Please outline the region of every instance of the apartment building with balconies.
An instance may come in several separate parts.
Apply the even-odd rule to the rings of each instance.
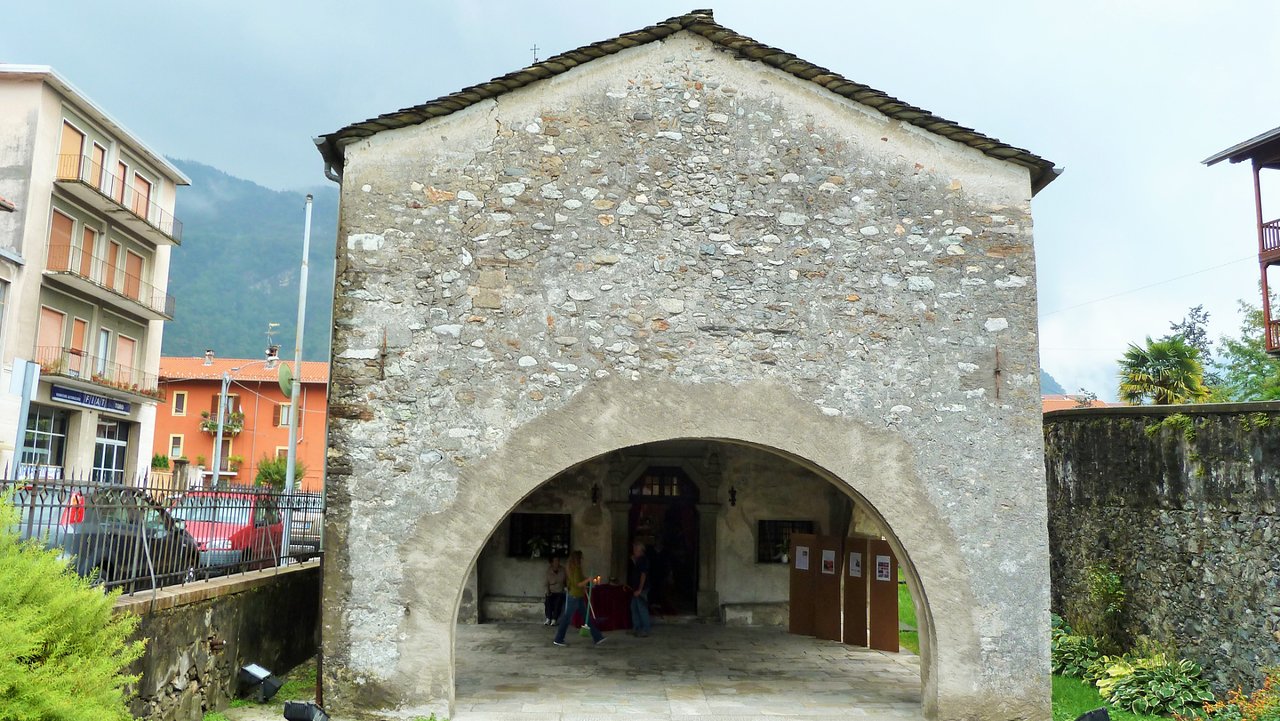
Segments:
[[[0,64],[0,191],[17,209],[0,215],[0,358],[6,382],[0,382],[0,457],[6,465],[20,464],[21,473],[45,476],[91,471],[97,478],[120,480],[149,469],[157,403],[164,400],[158,381],[163,322],[173,317],[174,303],[167,291],[170,252],[181,243],[182,225],[173,215],[177,188],[190,180],[50,67]],[[23,424],[21,378],[23,360],[38,364],[40,372]]]

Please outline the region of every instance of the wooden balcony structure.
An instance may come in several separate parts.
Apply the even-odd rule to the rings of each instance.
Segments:
[[[1280,357],[1280,308],[1272,308],[1269,271],[1273,267],[1280,268],[1280,219],[1266,221],[1263,214],[1261,174],[1263,170],[1280,170],[1280,128],[1276,128],[1224,150],[1204,160],[1204,164],[1211,166],[1223,160],[1228,160],[1232,163],[1250,161],[1253,172],[1259,265],[1260,269],[1265,346],[1268,353],[1274,357]]]

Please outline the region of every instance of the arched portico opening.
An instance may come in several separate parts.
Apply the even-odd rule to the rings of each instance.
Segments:
[[[787,634],[790,565],[786,558],[786,532],[791,529],[830,536],[884,536],[879,515],[857,494],[842,490],[825,474],[772,450],[725,440],[676,439],[616,450],[568,469],[534,489],[497,526],[478,557],[467,596],[480,599],[474,611],[464,602],[457,635],[456,717],[520,705],[596,703],[600,714],[616,709],[665,717],[661,710],[735,708],[742,704],[778,715],[798,711],[839,713],[856,708],[889,718],[919,718],[922,681],[920,659],[907,652],[900,661],[863,649]],[[541,594],[547,557],[538,551],[553,534],[585,552],[589,571],[608,579],[596,592],[596,607],[605,631],[616,637],[608,653],[627,658],[624,665],[611,664],[609,654],[592,655],[586,640],[569,637],[570,651],[551,648],[552,630],[536,630],[543,613]],[[657,626],[652,639],[629,639],[621,634],[627,623],[627,554],[637,541],[648,549],[651,593]],[[558,676],[561,665],[589,664],[592,686],[565,685]],[[693,696],[669,702],[657,678],[683,677]],[[916,616],[922,623],[925,654],[929,654],[928,607],[922,602]],[[904,575],[918,580],[909,558],[900,552]],[[822,612],[840,617],[839,602]],[[831,689],[830,680],[845,677],[846,684]],[[611,688],[625,688],[625,694],[608,695]],[[698,655],[712,645],[718,654]]]
[[[983,675],[983,646],[1000,643],[975,629],[975,618],[992,617],[1006,608],[980,607],[978,588],[989,598],[989,585],[969,570],[957,532],[942,509],[937,493],[915,470],[916,451],[899,433],[826,413],[793,395],[786,387],[770,383],[686,385],[672,382],[610,381],[583,390],[572,401],[517,428],[487,458],[462,469],[450,512],[424,516],[402,546],[404,615],[397,632],[395,666],[383,682],[362,686],[369,696],[387,688],[410,689],[395,696],[401,708],[449,712],[453,701],[455,622],[473,564],[501,520],[546,479],[618,449],[681,439],[710,439],[766,450],[819,474],[864,505],[888,533],[889,541],[907,569],[907,578],[921,606],[922,704],[925,717],[961,717],[980,705],[992,714],[1032,716],[1046,702],[1046,687],[1005,678],[1006,690]],[[1004,622],[1017,625],[1023,617],[1040,620],[1039,608],[1009,605]],[[1033,670],[1043,660],[1036,656],[1027,665]]]

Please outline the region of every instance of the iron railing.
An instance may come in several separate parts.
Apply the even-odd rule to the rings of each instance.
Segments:
[[[145,372],[134,367],[114,362],[105,357],[91,354],[84,350],[55,346],[41,346],[36,348],[36,360],[39,364],[43,375],[67,377],[91,382],[102,387],[131,393],[161,401],[165,401],[165,393],[159,387],[157,374]]]
[[[152,195],[159,189],[153,185],[150,192],[145,192],[128,183],[126,178],[120,178],[109,172],[90,157],[72,154],[58,155],[57,180],[79,182],[96,190],[100,195],[113,201],[167,236],[180,243],[182,236],[182,223],[153,200]]]
[[[144,475],[128,483],[106,482],[119,472],[99,468],[81,479],[64,478],[60,468],[24,465],[0,482],[0,503],[13,507],[0,516],[0,532],[12,533],[58,551],[75,571],[108,589],[120,588],[127,593],[157,589],[234,573],[278,567],[315,558],[321,554],[324,507],[322,495],[301,493],[288,494],[248,486],[179,487],[167,473],[166,482]],[[289,548],[284,548],[284,524],[289,523]]]
[[[81,248],[64,244],[51,244],[48,251],[46,267],[48,271],[71,274],[89,281],[99,287],[125,297],[161,314],[172,317],[175,309],[174,296],[161,291],[141,277],[129,273],[116,262],[102,256],[87,253]]]

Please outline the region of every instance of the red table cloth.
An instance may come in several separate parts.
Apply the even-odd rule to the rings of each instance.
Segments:
[[[594,626],[603,632],[631,628],[630,609],[631,592],[625,586],[601,584],[591,588],[591,607],[595,621]],[[582,614],[576,611],[570,623],[576,628],[582,626]]]

